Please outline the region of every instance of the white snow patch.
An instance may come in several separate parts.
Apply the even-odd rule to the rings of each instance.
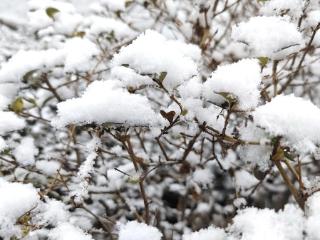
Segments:
[[[119,240],[160,240],[162,236],[162,233],[156,228],[152,226],[149,226],[144,223],[140,223],[136,221],[132,221],[120,226],[119,236]]]
[[[24,120],[20,119],[17,115],[12,112],[8,112],[0,111],[0,135],[10,131],[19,130],[25,127],[25,123]]]
[[[233,27],[232,32],[232,38],[236,41],[246,44],[250,51],[253,57],[267,57],[271,59],[281,59],[292,53],[299,51],[302,47],[303,39],[301,33],[297,29],[296,25],[287,21],[285,18],[279,17],[273,17],[260,16],[250,18],[248,22],[242,22],[237,26]]]
[[[214,101],[221,103],[226,100],[218,93],[226,93],[231,94],[237,98],[238,104],[240,109],[247,110],[255,107],[258,105],[260,96],[259,87],[261,80],[260,67],[258,61],[254,59],[245,59],[235,63],[227,65],[219,66],[216,71],[214,71],[209,79],[204,83],[203,88],[203,93],[206,99]]]
[[[31,137],[26,137],[24,138],[23,138],[18,146],[14,149],[13,154],[17,162],[23,166],[30,165],[34,164],[35,160],[35,156],[38,154],[38,150],[35,146],[34,143],[34,139]]]
[[[133,69],[140,74],[160,74],[164,72],[168,73],[163,82],[164,86],[171,90],[198,73],[197,68],[197,63],[200,59],[200,50],[196,45],[188,44],[175,40],[168,40],[162,35],[152,30],[148,30],[142,34],[128,46],[122,48],[119,53],[114,56],[113,61],[113,66],[129,65],[127,66]]]
[[[117,124],[140,125],[151,125],[157,123],[158,115],[152,110],[149,102],[146,97],[139,95],[129,93],[125,90],[117,86],[119,82],[115,81],[109,80],[107,81],[97,81],[90,84],[82,96],[79,98],[70,99],[66,101],[62,102],[57,105],[58,111],[58,118],[53,121],[53,125],[60,127],[70,124],[78,124],[95,123],[100,124],[104,123]]]
[[[320,109],[311,102],[295,96],[293,95],[279,95],[270,102],[257,108],[253,114],[255,124],[263,128],[272,135],[277,136],[283,136],[287,143],[301,153],[314,152],[316,149],[316,145],[320,143],[320,129],[318,125],[320,121]]]

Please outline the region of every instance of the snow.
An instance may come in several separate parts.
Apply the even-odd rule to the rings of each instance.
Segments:
[[[25,74],[31,71],[36,70],[42,69],[42,71],[48,70],[53,67],[59,65],[65,65],[64,67],[65,71],[69,72],[74,71],[86,71],[92,68],[92,62],[90,65],[89,61],[92,57],[98,54],[98,49],[94,43],[87,39],[83,39],[76,37],[68,40],[60,49],[37,50],[27,50],[29,51],[22,50],[16,53],[9,61],[2,64],[0,71],[0,82],[19,82]]]
[[[113,66],[129,65],[127,66],[133,69],[140,74],[156,74],[160,75],[162,72],[166,72],[167,74],[163,82],[163,85],[170,90],[175,88],[198,73],[197,70],[197,63],[200,59],[200,50],[197,46],[180,42],[176,40],[167,40],[164,36],[153,30],[148,30],[142,34],[129,45],[125,47],[121,48],[120,52],[113,57]]]
[[[234,206],[238,208],[241,208],[247,204],[247,200],[246,199],[241,197],[242,198],[236,198],[233,202]]]
[[[244,170],[240,170],[235,173],[235,182],[236,186],[240,189],[246,190],[256,185],[259,181],[251,174],[248,171]]]
[[[12,112],[10,112],[0,111],[0,135],[10,131],[19,130],[25,127],[25,123],[24,120],[20,119],[17,115]]]
[[[82,96],[79,98],[70,99],[66,101],[62,102],[57,105],[58,111],[58,118],[52,122],[54,125],[60,127],[70,124],[82,124],[91,123],[104,124],[102,123],[115,124],[142,125],[151,125],[156,123],[158,117],[152,109],[146,97],[129,93],[125,90],[118,87],[117,88],[118,82],[110,80],[106,81],[97,81],[90,84]]]
[[[0,232],[0,237],[2,237],[6,240],[10,238],[10,236],[19,235],[20,231],[18,227],[14,226],[18,218],[22,216],[22,215],[36,207],[39,201],[39,197],[37,192],[31,184],[11,183],[4,180],[0,178]]]
[[[80,228],[76,227],[69,223],[62,223],[57,227],[50,231],[49,235],[49,239],[52,240],[68,240],[72,239],[83,240],[93,240],[93,238],[89,235],[82,231]]]
[[[244,145],[240,147],[239,152],[240,157],[245,163],[250,164],[253,168],[258,167],[260,170],[265,171],[269,168],[270,162],[270,156],[272,152],[272,146],[265,144],[265,143],[269,142],[266,132],[262,129],[256,126],[251,122],[249,122],[246,127],[241,128],[240,133],[241,139],[248,142],[259,142],[261,145]]]
[[[257,106],[259,102],[260,93],[259,88],[261,81],[260,67],[257,60],[251,59],[244,59],[232,64],[220,66],[214,71],[209,79],[204,83],[203,88],[203,94],[207,100],[209,100],[220,103],[227,101],[218,93],[224,93],[231,94],[237,98],[238,103],[238,107],[243,110],[248,110],[253,108]]]
[[[199,77],[194,77],[180,86],[178,89],[178,91],[181,97],[184,99],[194,98],[195,99],[199,98],[200,95],[201,97],[202,88],[202,84],[200,81]]]
[[[60,163],[57,162],[52,160],[48,161],[49,160],[38,160],[40,161],[36,161],[36,168],[40,170],[42,172],[48,175],[52,175],[56,174],[58,169],[61,167]]]
[[[312,27],[316,27],[320,22],[320,10],[314,10],[309,12],[306,20],[308,26]]]
[[[270,16],[272,17],[260,16],[258,17],[251,17],[248,22],[242,22],[236,26],[232,28],[232,38],[236,41],[243,43],[248,47],[253,57],[267,57],[276,60],[281,59],[292,53],[299,51],[302,47],[303,40],[302,35],[297,29],[296,25],[287,21],[286,18]]]
[[[316,193],[309,197],[306,204],[306,211],[307,215],[306,226],[307,237],[306,240],[319,240],[320,238],[320,232],[319,228],[320,220],[320,193],[316,191]]]
[[[305,0],[268,0],[270,1],[266,1],[260,11],[265,15],[269,16],[276,15],[281,16],[285,13],[295,18],[299,18],[303,13],[303,9],[305,4]]]
[[[95,17],[91,19],[91,26],[89,32],[90,34],[94,36],[98,36],[103,33],[106,33],[113,34],[116,39],[132,38],[136,36],[136,33],[126,24],[118,20],[111,18],[99,17]]]
[[[303,212],[298,208],[292,205],[286,205],[282,211],[276,212],[274,210],[268,209],[247,208],[239,211],[237,215],[233,219],[233,224],[229,227],[229,231],[235,236],[239,239],[244,240],[267,240],[271,239],[278,240],[299,240],[303,239]]]
[[[209,228],[199,230],[199,231],[188,234],[184,234],[182,237],[182,240],[212,240],[210,239],[219,240],[225,240],[227,239],[227,235],[223,229],[213,227],[209,227]]]
[[[52,199],[47,199],[46,202],[41,205],[41,211],[39,215],[36,215],[40,222],[40,224],[50,224],[54,226],[57,226],[58,224],[68,222],[70,215],[66,206],[63,202]]]
[[[34,139],[30,137],[26,137],[22,139],[20,144],[14,149],[13,154],[15,157],[16,161],[20,164],[24,166],[29,165],[33,165],[35,162],[35,157],[38,153],[38,149],[35,147],[34,143]]]
[[[84,38],[84,39],[77,37],[72,39],[68,40],[64,46],[62,51],[65,52],[65,68],[64,66],[65,71],[70,72],[70,71],[75,72],[75,71],[84,72],[90,70],[94,66],[93,64],[89,64],[89,60],[96,55],[98,55],[99,52],[97,47],[94,43],[89,40]]]
[[[26,51],[22,50],[16,53],[13,57],[9,59],[9,61],[2,64],[0,71],[0,82],[19,82],[25,74],[33,70],[50,67],[59,64],[63,61],[63,56],[62,52],[55,49],[51,49],[47,50],[43,50],[39,51],[33,50]]]
[[[10,23],[14,23],[20,25],[20,24],[24,24],[27,20],[27,16],[26,12],[27,8],[27,4],[25,0],[1,0],[0,3],[0,19],[4,20]]]
[[[128,176],[127,176],[120,172],[114,169],[111,169],[107,170],[107,174],[108,183],[109,187],[113,190],[118,190],[122,188],[126,183],[127,185]],[[134,173],[134,166],[132,162],[125,164],[118,167],[117,168],[117,169],[130,175],[132,173]]]
[[[103,5],[107,6],[108,9],[112,11],[124,11],[125,9],[126,0],[100,0],[100,1]]]
[[[31,29],[35,31],[52,27],[57,33],[71,35],[81,23],[82,19],[81,15],[76,13],[76,8],[70,3],[63,1],[56,1],[50,0],[46,1],[38,0],[30,0],[28,3],[29,9],[28,16],[29,20],[28,23]],[[49,17],[46,12],[46,8],[52,7],[58,10],[58,12],[54,14],[53,18]]]
[[[320,109],[308,100],[303,99],[292,95],[279,95],[270,102],[257,108],[253,114],[255,124],[265,129],[269,133],[274,136],[282,136],[290,147],[291,146],[301,153],[314,152],[316,149],[316,145],[320,143],[320,131],[318,124],[320,121]]]
[[[213,177],[214,177],[212,172],[208,169],[197,169],[197,170],[193,172],[192,179],[193,181],[197,183],[205,186],[209,184],[212,184]]]
[[[209,1],[205,0],[190,1],[172,0],[159,1],[133,0],[0,0],[0,239],[9,240],[17,239],[86,240],[114,238],[120,240],[270,240],[320,240],[320,198],[319,189],[320,177],[315,176],[320,170],[320,120],[319,75],[320,31],[315,35],[310,48],[306,47],[319,20],[320,0]],[[271,159],[275,136],[279,136],[281,147],[288,150],[295,163],[300,161],[303,185],[303,196],[307,196],[304,209],[300,209]],[[285,92],[290,95],[267,96],[273,90],[272,79],[273,60],[277,60],[277,83],[282,86],[294,76]],[[174,111],[175,124],[160,115],[160,111]],[[24,102],[23,113],[11,106],[20,97]],[[146,212],[144,200],[148,201],[150,222],[145,221]],[[46,11],[48,7],[57,8],[57,12],[50,16]],[[232,115],[228,115],[226,100],[232,103]],[[267,57],[268,63],[262,67],[259,57]],[[141,164],[133,166],[133,154]],[[144,189],[138,184],[144,176]],[[11,28],[6,24],[14,24],[18,29]],[[180,163],[186,153],[185,165]],[[46,74],[49,84],[41,73]],[[61,98],[56,97],[53,87]]]
[[[137,73],[132,69],[126,67],[120,66],[118,66],[111,69],[111,75],[113,78],[121,80],[123,82],[124,86],[136,88],[138,88],[141,86],[143,86],[154,85],[154,84],[153,80],[149,77],[140,75]]]
[[[136,221],[132,221],[120,226],[119,236],[119,240],[160,240],[162,236],[162,234],[157,228],[150,226],[149,226],[144,223],[140,223]]]
[[[1,152],[5,149],[7,148],[7,144],[6,143],[2,137],[0,137],[0,152]]]
[[[7,107],[10,103],[10,102],[9,98],[6,97],[0,94],[0,110],[2,110],[6,108],[7,108]]]

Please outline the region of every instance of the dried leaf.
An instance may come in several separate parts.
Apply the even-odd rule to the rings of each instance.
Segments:
[[[172,123],[175,115],[176,114],[175,111],[172,111],[166,112],[162,110],[160,110],[160,114],[161,114],[163,118],[167,119],[169,122],[170,123]]]
[[[160,80],[158,81],[162,83],[166,77],[167,76],[167,72],[161,72],[158,80]]]

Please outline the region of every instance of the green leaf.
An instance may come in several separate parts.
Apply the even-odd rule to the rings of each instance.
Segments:
[[[187,115],[188,111],[187,109],[183,109],[181,112],[182,117],[183,116]]]
[[[10,109],[16,113],[21,113],[23,111],[24,105],[23,99],[20,97],[19,97],[11,103],[10,108]]]
[[[258,58],[259,62],[259,65],[260,63],[261,67],[265,67],[268,63],[269,62],[269,58],[267,57],[260,57]]]
[[[61,12],[59,10],[53,7],[49,7],[46,9],[46,13],[50,18],[54,19],[54,15],[59,12]]]

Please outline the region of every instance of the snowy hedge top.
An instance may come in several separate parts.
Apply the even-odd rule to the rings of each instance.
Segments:
[[[148,99],[144,96],[136,94],[131,94],[119,86],[120,82],[113,80],[109,80],[107,81],[96,81],[89,85],[88,87],[81,97],[67,100],[58,104],[57,106],[58,110],[58,118],[53,121],[54,125],[59,127],[68,125],[69,124],[86,124],[90,123],[105,124],[119,124],[130,125],[147,126],[157,124],[159,117],[152,109]]]
[[[244,44],[250,49],[252,57],[267,57],[271,59],[282,59],[290,54],[298,51],[302,48],[303,40],[302,34],[300,33],[295,25],[284,18],[271,16],[272,17],[260,16],[250,18],[248,22],[242,22],[237,26],[233,27],[232,32],[232,38],[236,41],[240,42]]]
[[[308,100],[303,99],[292,95],[279,95],[270,102],[257,108],[253,114],[255,122],[257,125],[262,127],[273,136],[280,136],[284,137],[288,145],[294,147],[297,151],[302,153],[313,152],[316,150],[318,144],[320,144],[320,130],[319,126],[320,118],[320,109]]]
[[[260,66],[257,60],[253,59],[245,59],[238,62],[231,64],[218,67],[216,71],[214,71],[209,79],[205,82],[203,87],[204,91],[204,95],[207,99],[219,102],[219,99],[225,101],[228,94],[235,98],[238,103],[238,107],[243,110],[248,110],[253,108],[257,106],[259,102],[260,93],[259,88],[261,81]]]
[[[156,74],[159,75],[164,72],[167,74],[163,82],[164,86],[169,89],[173,89],[192,77],[193,76],[198,74],[197,64],[200,60],[200,50],[197,46],[185,43],[175,40],[168,40],[162,35],[152,30],[148,30],[143,34],[142,34],[129,45],[121,49],[119,53],[114,56],[113,61],[113,66],[125,66],[135,70],[138,74],[145,75],[152,75]]]

